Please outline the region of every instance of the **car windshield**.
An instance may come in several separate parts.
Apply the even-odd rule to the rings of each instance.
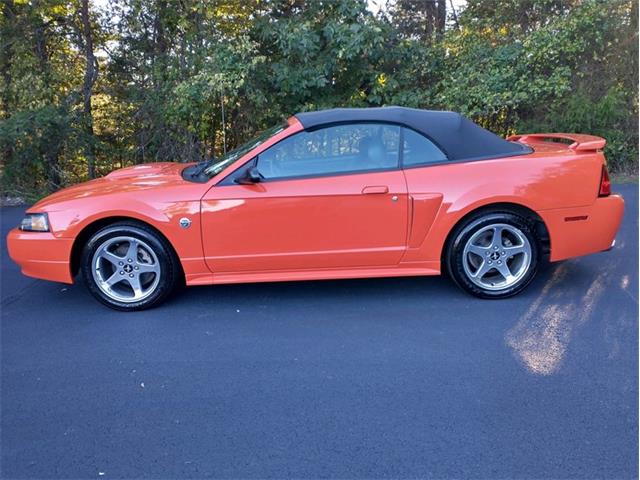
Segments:
[[[282,131],[288,126],[285,124],[280,124],[264,131],[260,134],[237,148],[226,153],[222,157],[210,160],[206,167],[202,172],[210,178],[216,175],[237,160],[253,149],[260,145],[273,136]]]

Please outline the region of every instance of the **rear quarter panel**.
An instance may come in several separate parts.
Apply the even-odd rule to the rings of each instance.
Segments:
[[[440,203],[432,223],[420,226],[421,232],[412,232],[423,240],[410,245],[404,258],[403,262],[439,262],[448,234],[465,215],[479,208],[497,203],[514,203],[538,212],[542,217],[544,212],[560,209],[577,209],[590,207],[596,201],[603,158],[599,152],[579,153],[568,150],[564,145],[541,145],[531,154],[503,158],[445,164],[405,169],[409,193],[414,197],[439,199]],[[552,245],[558,232],[550,232]],[[414,217],[412,225],[419,223]]]

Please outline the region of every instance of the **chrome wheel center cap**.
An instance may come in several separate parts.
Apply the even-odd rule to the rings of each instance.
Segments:
[[[124,266],[123,269],[126,273],[131,273],[133,271],[133,267],[130,265],[128,264]]]
[[[499,252],[496,251],[491,254],[490,257],[492,260],[496,260],[500,258],[500,256]]]

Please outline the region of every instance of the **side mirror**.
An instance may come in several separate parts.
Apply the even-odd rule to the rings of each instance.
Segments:
[[[262,180],[263,177],[255,166],[251,166],[245,173],[245,175],[237,179],[237,183],[244,185],[250,185],[258,183]]]

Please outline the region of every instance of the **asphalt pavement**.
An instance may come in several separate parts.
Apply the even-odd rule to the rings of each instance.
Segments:
[[[462,293],[446,278],[405,278],[191,287],[158,309],[136,313],[117,313],[95,302],[81,284],[69,286],[26,278],[7,257],[5,235],[18,222],[24,209],[2,208],[1,321],[1,472],[3,478],[262,478],[266,477],[327,478],[638,478],[638,186],[618,185],[626,200],[625,218],[615,250],[548,266],[522,295],[502,301],[479,300]]]

